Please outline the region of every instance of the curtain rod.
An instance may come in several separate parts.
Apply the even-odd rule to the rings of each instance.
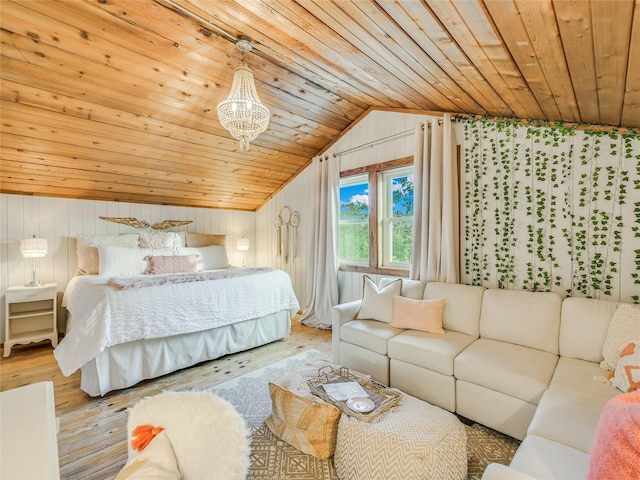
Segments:
[[[392,135],[376,140],[354,147],[348,149],[337,153],[333,153],[333,157],[337,157],[338,155],[342,155],[368,147],[394,139],[409,135],[415,132],[415,128],[410,130],[409,130]],[[439,119],[437,124],[442,124],[443,119]],[[424,130],[424,123],[423,128]]]

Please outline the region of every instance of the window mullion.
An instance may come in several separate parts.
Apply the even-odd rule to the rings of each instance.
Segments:
[[[368,175],[369,187],[369,238],[370,242],[369,253],[369,266],[372,268],[378,268],[378,221],[377,194],[378,188],[377,175],[377,171],[369,171]],[[374,208],[370,208],[373,204]]]

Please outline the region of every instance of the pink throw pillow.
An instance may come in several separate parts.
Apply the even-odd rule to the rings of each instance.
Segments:
[[[144,258],[148,261],[148,274],[159,274],[180,273],[197,272],[196,261],[199,255],[193,254],[191,255],[165,256],[148,256]]]
[[[399,296],[393,296],[393,318],[389,326],[399,328],[417,330],[433,333],[444,333],[443,326],[443,313],[445,302],[445,298],[441,298],[430,300],[417,300]]]

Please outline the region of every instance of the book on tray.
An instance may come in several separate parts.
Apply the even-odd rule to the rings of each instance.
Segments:
[[[347,382],[327,383],[322,385],[327,395],[337,401],[342,401],[357,397],[368,397],[368,394],[358,382],[353,381],[351,382]]]

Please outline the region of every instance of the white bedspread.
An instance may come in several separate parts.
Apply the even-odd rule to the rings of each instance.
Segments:
[[[136,340],[164,337],[205,330],[267,315],[278,311],[287,310],[294,315],[300,308],[292,288],[288,274],[280,270],[266,272],[262,270],[250,275],[215,280],[161,285],[123,290],[109,284],[111,278],[88,275],[75,277],[69,282],[62,302],[70,312],[72,321],[67,327],[67,334],[53,352],[64,375],[69,376],[107,347]]]

